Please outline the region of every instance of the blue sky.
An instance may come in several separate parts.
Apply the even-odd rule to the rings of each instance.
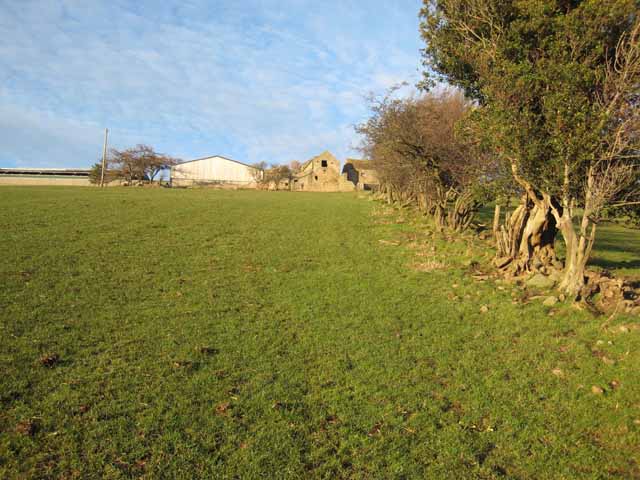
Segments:
[[[328,148],[340,159],[358,154],[353,148],[358,141],[352,127],[367,117],[365,97],[368,92],[380,93],[403,80],[415,84],[419,78],[421,44],[418,31],[420,0],[327,0],[323,1],[183,0],[124,1],[119,0],[0,0],[0,167],[25,166],[56,167],[86,167],[101,155],[103,128],[110,128],[111,146],[121,148],[145,142],[159,151],[186,159],[218,154],[250,163],[261,161],[277,163],[306,159]]]

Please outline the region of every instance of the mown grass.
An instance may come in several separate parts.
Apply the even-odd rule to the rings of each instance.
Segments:
[[[469,275],[472,270],[482,269],[492,254],[484,244],[471,237],[456,241],[432,234],[428,223],[348,194],[304,194],[194,190],[7,188],[0,189],[0,371],[0,478],[455,478],[640,478],[640,330],[633,329],[638,318],[619,316],[609,320],[563,305],[549,309],[517,287]],[[38,360],[45,354],[57,353],[59,360],[47,368]],[[627,250],[613,240],[609,251]],[[602,387],[604,394],[592,394],[592,386]]]

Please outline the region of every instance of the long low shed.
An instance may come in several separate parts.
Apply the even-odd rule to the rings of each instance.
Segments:
[[[171,168],[171,185],[176,186],[221,185],[226,185],[242,187],[256,187],[256,177],[261,174],[260,170],[241,162],[220,156],[212,156],[183,162]]]
[[[89,175],[91,170],[85,169],[61,169],[21,168],[0,168],[0,185],[50,185],[73,186],[90,186]]]

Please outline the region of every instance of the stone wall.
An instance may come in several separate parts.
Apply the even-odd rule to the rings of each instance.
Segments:
[[[346,178],[356,186],[357,190],[369,190],[377,188],[379,184],[379,179],[376,171],[368,160],[347,159],[347,160],[343,169],[343,175],[346,175]]]

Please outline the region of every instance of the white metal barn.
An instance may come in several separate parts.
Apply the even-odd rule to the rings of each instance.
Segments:
[[[250,188],[256,186],[256,173],[258,170],[251,166],[235,160],[220,156],[212,156],[184,162],[171,167],[171,185],[177,186],[217,185],[226,186],[246,187]]]

